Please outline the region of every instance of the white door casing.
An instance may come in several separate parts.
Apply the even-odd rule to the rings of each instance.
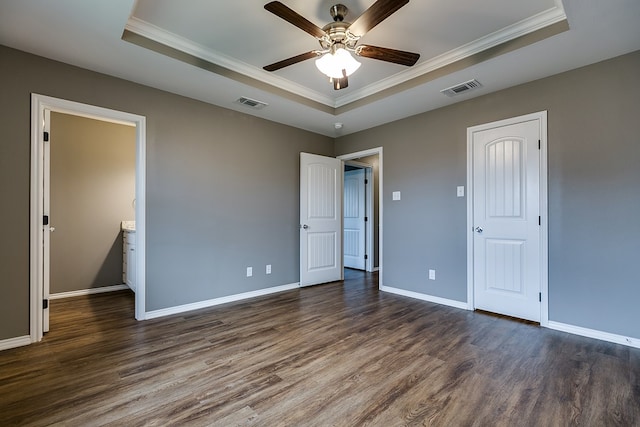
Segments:
[[[468,134],[470,146],[470,173],[471,181],[469,188],[471,206],[470,213],[471,259],[470,266],[473,308],[480,309],[534,321],[542,321],[542,305],[543,277],[546,273],[546,251],[544,252],[546,226],[542,228],[543,206],[541,193],[546,201],[546,181],[541,183],[542,171],[542,153],[543,127],[543,116],[537,114],[470,128]]]
[[[305,153],[300,153],[300,286],[306,286],[340,280],[343,272],[342,259],[342,161],[334,158]]]
[[[146,217],[145,210],[146,190],[146,118],[143,116],[32,93],[31,98],[31,168],[30,205],[30,341],[36,342],[41,340],[47,324],[48,310],[43,309],[46,292],[45,278],[49,268],[48,251],[49,227],[43,225],[43,218],[45,214],[45,197],[49,197],[45,177],[49,166],[45,164],[45,157],[50,157],[44,152],[47,148],[44,142],[44,132],[49,130],[49,112],[52,111],[122,124],[136,126],[136,132],[136,232],[137,236],[136,249],[136,278],[135,315],[138,320],[145,320],[145,253]]]
[[[366,215],[365,202],[365,169],[360,168],[344,172],[344,236],[344,266],[361,270],[365,269],[366,238],[365,219]]]
[[[337,158],[345,161],[352,161],[371,156],[377,156],[378,160],[377,181],[377,192],[379,203],[378,210],[374,209],[373,189],[374,185],[373,167],[371,165],[363,164],[366,168],[366,172],[370,185],[367,185],[367,200],[368,212],[367,232],[369,237],[367,239],[367,252],[369,256],[367,260],[367,271],[372,272],[377,269],[374,269],[374,231],[375,217],[378,216],[378,234],[379,236],[377,245],[379,257],[378,266],[379,275],[378,279],[379,283],[379,289],[384,290],[383,261],[383,204],[383,147],[377,147],[369,149],[338,156]]]
[[[43,221],[43,237],[42,242],[43,260],[43,270],[42,274],[43,286],[43,300],[47,305],[43,304],[42,317],[42,332],[45,333],[49,331],[50,327],[50,311],[49,307],[50,287],[50,245],[51,237],[50,233],[55,230],[51,225],[52,219],[50,215],[50,152],[51,142],[49,137],[43,139],[42,161],[43,167],[43,180],[42,184],[43,188],[42,198],[43,208],[43,216],[47,218],[47,221]],[[50,110],[45,110],[43,128],[47,135],[51,135],[50,128]]]

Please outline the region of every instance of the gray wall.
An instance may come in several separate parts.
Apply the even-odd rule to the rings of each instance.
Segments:
[[[51,235],[50,270],[50,293],[66,292],[122,284],[122,244],[121,221],[136,219],[133,201],[135,197],[135,152],[136,142],[135,127],[53,112],[51,118],[50,220],[56,231]]]
[[[29,221],[30,96],[32,92],[147,116],[147,310],[153,310],[299,281],[298,251],[299,177],[299,151],[328,155],[334,154],[332,139],[89,71],[0,46],[0,80],[3,86],[0,101],[0,127],[4,133],[0,148],[0,187],[3,201],[0,222],[8,225],[0,245],[0,267],[2,294],[0,301],[0,340],[29,334]],[[254,277],[245,278],[246,266],[254,266]],[[273,275],[264,275],[264,265],[272,263]]]
[[[640,51],[618,58],[498,92],[341,138],[336,143],[336,155],[379,146],[384,146],[384,181],[383,268],[385,285],[466,302],[466,198],[456,198],[456,185],[466,185],[466,127],[548,109],[549,247],[549,298],[550,320],[632,337],[640,337],[640,289],[637,268],[640,252],[640,141],[637,125],[640,114],[640,86],[631,84],[640,74]],[[426,280],[429,267],[437,269],[437,281]],[[402,191],[402,201],[391,201],[391,191]]]
[[[379,146],[384,146],[384,281],[388,285],[460,301],[466,300],[466,199],[455,197],[455,187],[466,183],[466,127],[546,109],[549,113],[549,188],[550,320],[640,338],[640,315],[636,307],[640,294],[635,266],[640,252],[640,145],[635,126],[640,113],[640,86],[629,84],[640,72],[640,51],[616,59],[488,95],[339,139],[334,148],[341,154]],[[29,196],[30,92],[34,92],[147,116],[147,308],[151,310],[298,281],[298,152],[305,151],[331,156],[335,145],[331,139],[0,46],[0,79],[3,91],[0,101],[0,127],[4,133],[0,151],[0,189],[3,201],[0,219],[7,227],[0,245],[0,267],[2,295],[0,299],[0,340],[29,334]],[[437,268],[438,281],[427,281],[427,268]],[[402,202],[391,202],[391,191],[402,190]],[[266,263],[273,264],[273,275],[263,275]],[[254,266],[254,278],[244,277],[248,265]]]

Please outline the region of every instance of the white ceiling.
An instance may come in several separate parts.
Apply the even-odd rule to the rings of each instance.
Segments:
[[[226,0],[57,0],[53,3],[42,0],[1,0],[0,5],[0,44],[211,103],[332,137],[344,135],[501,89],[589,64],[640,49],[640,1],[636,0],[464,0],[413,0],[364,36],[360,43],[421,53],[421,58],[413,68],[359,57],[362,67],[349,78],[348,89],[335,91],[310,59],[270,74],[261,67],[320,47],[314,38],[264,9],[265,0],[230,1]],[[566,15],[569,30],[518,49],[443,75],[435,75],[438,69],[509,40],[564,20]],[[122,39],[125,29],[213,64],[208,70],[161,54]],[[330,22],[329,8],[336,0],[280,0],[285,4],[320,27]],[[439,90],[473,78],[484,84],[480,89],[452,98],[441,94]],[[349,9],[348,21],[352,21],[372,4],[375,0],[341,0]],[[268,107],[255,111],[234,101],[243,96],[266,102]],[[334,128],[336,121],[345,124],[339,131]]]

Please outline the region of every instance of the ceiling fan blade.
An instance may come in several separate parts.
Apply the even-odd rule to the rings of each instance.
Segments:
[[[273,1],[264,5],[265,9],[270,12],[317,38],[321,38],[325,36],[325,32],[320,28],[285,5],[278,1]]]
[[[364,45],[360,45],[355,49],[355,54],[360,56],[408,66],[413,66],[418,60],[421,54],[374,46]]]
[[[305,53],[283,60],[263,67],[264,70],[272,72],[280,69],[303,61],[309,59],[316,57],[319,55],[318,51],[312,51]]]
[[[362,36],[409,2],[409,0],[378,0],[368,9],[361,15],[350,25],[349,30],[354,36]]]

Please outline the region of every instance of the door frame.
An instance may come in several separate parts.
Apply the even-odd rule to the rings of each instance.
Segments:
[[[548,304],[548,208],[547,127],[547,110],[479,125],[467,128],[467,307],[470,311],[475,309],[474,296],[474,260],[473,245],[474,233],[473,228],[474,224],[473,209],[474,205],[473,194],[473,133],[480,131],[516,124],[527,121],[538,120],[540,127],[540,137],[539,204],[541,220],[540,231],[540,261],[541,265],[540,278],[541,305],[540,322],[541,326],[547,326],[549,321]]]
[[[374,204],[372,186],[373,188],[373,166],[369,164],[361,162],[349,160],[344,161],[344,165],[351,165],[363,169],[365,178],[368,183],[365,188],[364,196],[365,198],[365,215],[367,219],[365,226],[365,254],[367,254],[367,258],[365,261],[365,271],[370,272],[374,272],[374,230],[373,230],[375,219]],[[344,212],[343,214],[343,232],[344,230]],[[343,176],[346,172],[343,169]],[[343,187],[344,185],[344,177],[343,179]],[[344,250],[343,252],[343,260],[344,258]]]
[[[379,263],[378,267],[379,275],[378,281],[380,290],[383,286],[383,147],[377,147],[360,151],[337,156],[338,159],[345,161],[358,159],[364,157],[375,155],[378,155],[378,187],[379,205],[378,209],[379,233],[378,249],[379,259]],[[374,259],[375,255],[372,250],[371,257],[371,271],[374,271]],[[371,228],[373,229],[374,225],[374,218],[372,214]],[[373,248],[373,232],[370,240],[371,240]],[[373,207],[373,197],[371,197],[372,205]]]
[[[30,337],[32,343],[42,340],[43,334],[43,306],[44,242],[43,216],[44,178],[44,147],[45,111],[51,111],[116,123],[136,126],[136,158],[135,189],[136,205],[135,209],[137,242],[136,258],[137,272],[136,279],[138,286],[135,296],[135,316],[137,320],[145,320],[145,249],[146,217],[145,213],[146,203],[145,193],[146,159],[146,118],[143,116],[38,94],[31,93],[31,139],[30,188]]]

